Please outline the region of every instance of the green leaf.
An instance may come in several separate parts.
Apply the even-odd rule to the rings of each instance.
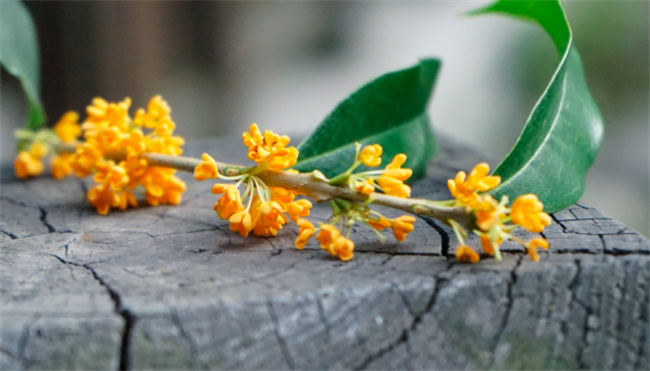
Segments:
[[[40,80],[38,46],[35,27],[30,15],[23,3],[18,0],[1,0],[0,5],[0,62],[7,72],[19,79],[28,100],[29,110],[27,127],[32,130],[38,129],[45,121],[45,114],[39,98],[39,84]]]
[[[491,193],[498,198],[506,194],[512,198],[522,194],[535,193],[545,205],[545,211],[554,212],[569,206],[579,199],[584,192],[586,174],[597,154],[601,144],[604,128],[603,121],[598,108],[588,89],[580,57],[573,44],[571,30],[561,5],[558,1],[499,1],[485,8],[470,14],[501,13],[536,22],[549,34],[560,54],[560,62],[548,86],[533,110],[515,146],[493,173],[502,176],[502,184]]]
[[[293,168],[302,171],[319,170],[329,177],[342,173],[350,167],[354,158],[354,142],[365,144],[379,144],[383,147],[382,164],[387,164],[397,153],[405,153],[408,158],[405,166],[414,170],[414,178],[424,176],[426,169],[426,164],[436,151],[437,147],[426,109],[440,64],[438,60],[426,59],[413,67],[383,75],[359,89],[338,105],[334,110],[317,128],[313,133],[298,146],[300,152],[298,162]]]

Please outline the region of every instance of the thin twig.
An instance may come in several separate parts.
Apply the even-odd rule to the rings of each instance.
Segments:
[[[334,186],[312,173],[298,173],[276,172],[265,170],[255,175],[261,179],[268,185],[274,187],[284,187],[311,198],[318,202],[325,202],[337,198],[341,198],[358,202],[366,202],[370,199],[373,204],[389,207],[418,215],[427,216],[440,220],[446,223],[449,218],[461,224],[470,227],[473,223],[473,217],[461,207],[454,207],[442,206],[430,200],[414,198],[401,198],[380,193],[373,193],[367,195],[346,187]],[[173,168],[182,171],[193,173],[196,166],[200,164],[203,160],[189,157],[166,155],[157,153],[145,153],[140,156],[147,160],[150,165]],[[221,173],[227,176],[235,176],[244,174],[250,168],[240,165],[217,162],[217,167]],[[57,146],[57,152],[75,152],[75,146],[71,144],[61,144]],[[110,154],[110,159],[121,161],[126,159],[126,155],[123,151]]]

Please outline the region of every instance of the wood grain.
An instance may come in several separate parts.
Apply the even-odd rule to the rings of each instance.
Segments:
[[[209,192],[211,183],[190,181],[182,204],[175,207],[146,207],[100,216],[85,202],[86,182],[76,179],[57,181],[45,177],[20,183],[4,175],[0,196],[0,303],[0,369],[187,369],[191,368],[236,369],[649,369],[649,316],[650,244],[644,237],[587,205],[577,204],[554,215],[554,224],[544,231],[552,246],[538,264],[530,261],[521,247],[506,243],[503,262],[486,259],[475,265],[456,264],[452,254],[457,243],[449,229],[432,220],[418,219],[416,230],[400,245],[390,236],[380,244],[371,231],[359,228],[353,236],[357,246],[353,262],[338,262],[312,242],[301,252],[292,247],[297,231],[295,225],[283,229],[277,238],[240,238],[211,209],[217,197]],[[470,149],[448,141],[429,168],[429,176],[413,185],[413,195],[439,199],[447,198],[446,179],[484,159]],[[243,162],[239,141],[228,138],[192,143],[187,154],[195,157],[208,149],[213,156],[227,162]],[[327,218],[328,205],[318,205],[313,212],[315,220]]]

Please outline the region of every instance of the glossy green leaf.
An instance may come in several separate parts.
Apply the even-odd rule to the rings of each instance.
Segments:
[[[604,129],[602,117],[585,81],[581,59],[573,44],[571,30],[561,5],[558,1],[500,1],[471,14],[500,13],[536,22],[549,34],[560,54],[560,62],[548,86],[533,110],[515,146],[493,173],[502,176],[502,184],[493,191],[494,196],[508,195],[512,198],[527,193],[535,193],[545,205],[545,211],[550,212],[558,211],[576,202],[584,192],[586,174],[597,154],[601,144]]]
[[[38,129],[45,121],[45,114],[39,98],[39,86],[40,80],[38,46],[35,27],[30,15],[21,1],[17,0],[1,0],[0,5],[0,62],[7,72],[19,79],[28,100],[29,110],[27,127],[33,130]]]
[[[383,147],[382,164],[387,164],[395,154],[405,153],[408,158],[405,166],[414,170],[414,179],[424,175],[427,163],[437,148],[426,110],[439,67],[439,60],[427,59],[413,67],[383,75],[364,86],[338,105],[334,110],[317,128],[311,135],[298,146],[300,153],[298,162],[293,168],[303,171],[319,170],[329,177],[342,173],[351,165],[354,158],[354,142],[360,142],[364,144],[379,144]]]

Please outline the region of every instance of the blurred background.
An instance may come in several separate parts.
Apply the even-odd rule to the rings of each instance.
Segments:
[[[444,62],[429,110],[437,131],[482,149],[495,166],[510,150],[535,103],[543,91],[557,64],[557,55],[547,35],[535,25],[497,16],[465,17],[464,12],[485,5],[490,1],[376,2],[191,2],[106,1],[101,2],[31,1],[26,4],[35,19],[41,51],[42,99],[52,125],[67,109],[82,111],[94,95],[117,101],[129,95],[137,108],[145,105],[149,97],[160,93],[170,103],[179,134],[189,139],[239,133],[254,122],[279,132],[307,134],[349,93],[382,73],[410,66],[423,57],[439,57]],[[649,237],[649,149],[650,142],[649,49],[650,1],[570,1],[564,2],[585,67],[587,80],[606,122],[606,134],[602,149],[590,174],[583,202],[596,207]],[[0,110],[2,161],[7,161],[15,154],[10,132],[26,121],[26,106],[18,83],[3,71],[1,78]]]

